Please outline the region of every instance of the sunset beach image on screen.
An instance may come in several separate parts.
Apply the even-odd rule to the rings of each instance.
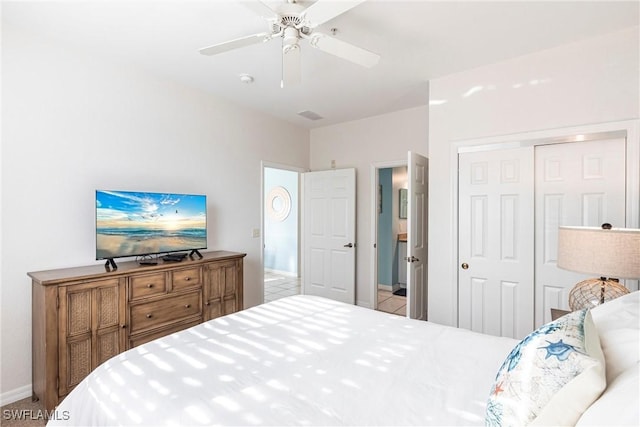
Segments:
[[[96,195],[96,259],[103,259],[173,252],[197,249],[207,249],[206,195],[199,195],[97,190]]]

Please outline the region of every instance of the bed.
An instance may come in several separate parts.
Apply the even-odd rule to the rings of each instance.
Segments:
[[[508,338],[489,336],[465,330],[402,317],[313,296],[293,296],[244,310],[159,339],[124,352],[99,366],[62,401],[48,425],[425,425],[480,425],[494,423],[487,410],[489,396],[503,397],[504,381],[496,386],[500,370],[510,367],[515,348],[520,363],[526,359],[522,342]],[[639,293],[636,292],[592,310],[591,318],[603,337],[600,341],[603,353],[611,353],[612,368],[607,367],[606,390],[597,392],[599,399],[583,408],[578,424],[638,424],[638,317]],[[613,412],[611,404],[625,410]],[[613,350],[619,347],[624,350],[622,356]]]

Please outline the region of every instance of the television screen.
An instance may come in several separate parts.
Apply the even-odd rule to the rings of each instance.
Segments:
[[[96,259],[111,259],[121,257],[136,256],[192,250],[207,249],[206,195],[200,195],[96,190]]]

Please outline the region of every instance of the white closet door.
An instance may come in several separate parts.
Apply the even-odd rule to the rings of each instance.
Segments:
[[[568,292],[578,282],[587,278],[587,276],[556,268],[558,226],[599,226],[606,221],[616,227],[625,227],[625,155],[625,139],[615,139],[536,146],[535,153],[536,258],[535,274],[536,302],[535,324],[537,327],[551,320],[550,308],[568,309]]]
[[[534,296],[533,281],[534,213],[532,184],[534,175],[533,158],[533,146],[514,149],[464,153],[459,153],[459,263],[458,267],[459,299],[459,326],[476,331],[499,336],[522,338],[533,330],[533,304]]]

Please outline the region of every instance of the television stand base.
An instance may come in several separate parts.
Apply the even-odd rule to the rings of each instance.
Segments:
[[[113,258],[108,258],[105,263],[105,268],[107,272],[114,270],[114,272],[118,268]]]
[[[192,259],[194,254],[198,256],[198,259],[203,259],[203,257],[201,253],[197,250],[195,249],[190,251],[189,257]]]

